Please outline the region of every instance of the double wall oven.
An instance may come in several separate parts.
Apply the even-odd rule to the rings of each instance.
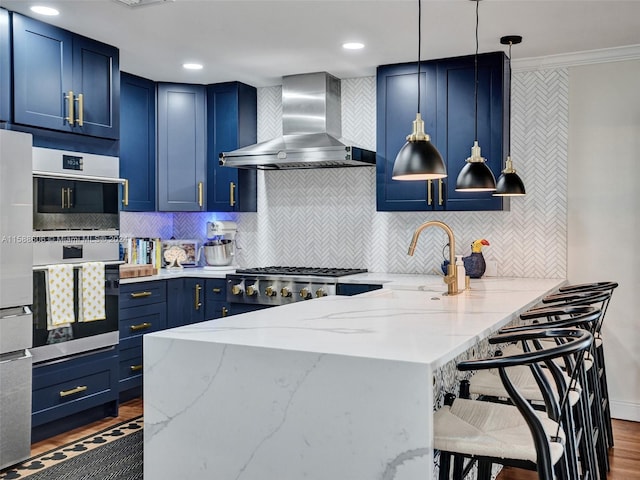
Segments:
[[[119,159],[114,157],[33,147],[33,347],[31,351],[35,363],[56,360],[70,355],[112,347],[118,343],[118,308],[120,249],[119,212],[120,198]],[[105,319],[88,322],[75,322],[59,327],[52,327],[47,310],[47,273],[53,265],[71,264],[73,268],[72,286],[74,318],[78,319],[82,293],[79,289],[81,270],[86,262],[103,262],[105,267],[104,282],[104,293]]]
[[[230,305],[231,311],[235,314],[327,296],[336,295],[339,277],[368,272],[364,269],[299,267],[270,266],[257,268],[237,269],[235,273],[226,276],[227,286],[227,301]]]

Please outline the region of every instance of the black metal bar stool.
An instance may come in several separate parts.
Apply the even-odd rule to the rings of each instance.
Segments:
[[[580,357],[590,347],[593,337],[587,330],[574,328],[535,329],[497,335],[489,339],[491,343],[523,342],[525,351],[519,354],[460,362],[457,368],[462,371],[496,369],[513,405],[457,398],[434,413],[434,448],[440,451],[440,480],[449,479],[452,456],[477,459],[478,463],[478,480],[490,480],[492,464],[510,465],[537,471],[539,480],[570,479],[564,443],[565,435],[561,426],[563,418],[557,423],[544,412],[536,411],[518,390],[510,378],[509,367],[528,365],[541,390],[547,404],[560,411],[557,401],[551,392],[552,388],[547,377],[542,370],[543,366],[553,369],[555,359],[567,357]],[[558,338],[561,344],[545,349],[540,345],[541,339]],[[559,398],[564,398],[569,394],[564,390]]]
[[[606,475],[606,465],[600,456],[607,456],[606,445],[600,434],[602,425],[595,422],[602,417],[594,418],[592,408],[595,402],[593,392],[595,378],[588,379],[588,374],[593,372],[586,359],[588,355],[585,351],[583,356],[575,359],[565,358],[564,366],[564,374],[560,377],[559,382],[565,381],[567,373],[571,373],[569,384],[569,417],[576,420],[573,427],[577,457],[581,468],[574,478],[588,479],[599,478],[603,479]],[[522,319],[532,321],[533,325],[506,328],[504,331],[517,331],[539,325],[543,328],[574,327],[582,328],[593,334],[601,315],[601,310],[591,306],[578,306],[558,305],[528,311],[520,315]],[[544,348],[549,348],[549,342],[540,342]],[[579,402],[574,401],[575,396],[579,396]]]
[[[604,344],[601,331],[607,309],[610,302],[613,290],[619,285],[614,282],[601,282],[593,284],[583,284],[561,288],[571,288],[575,290],[569,290],[548,296],[543,299],[543,304],[568,305],[596,305],[603,311],[594,333],[594,345],[591,352],[593,356],[592,360],[596,369],[598,384],[599,408],[603,421],[602,435],[606,438],[606,443],[609,448],[614,445],[610,408],[610,402],[608,389],[604,353]],[[594,290],[588,290],[587,285],[593,286]]]
[[[599,327],[594,336],[594,341],[596,353],[601,370],[599,373],[601,385],[601,390],[603,394],[605,405],[605,416],[607,431],[608,448],[614,447],[614,442],[610,410],[610,406],[604,354],[604,344],[601,329],[613,292],[619,286],[618,282],[608,281],[568,285],[559,288],[559,292],[564,293],[607,291],[612,295],[603,304],[601,308],[603,312]]]

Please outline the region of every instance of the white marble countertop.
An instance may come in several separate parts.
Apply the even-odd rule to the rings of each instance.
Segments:
[[[560,279],[498,278],[472,280],[471,289],[455,296],[442,295],[446,287],[439,276],[375,274],[371,273],[352,276],[349,280],[359,277],[362,283],[384,283],[383,289],[352,297],[332,296],[200,323],[155,333],[149,335],[170,339],[180,339],[190,341],[370,358],[427,364],[434,369],[444,364],[503,326],[563,283]]]

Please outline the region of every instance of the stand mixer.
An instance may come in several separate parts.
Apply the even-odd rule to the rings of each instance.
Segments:
[[[208,240],[201,246],[201,250],[204,254],[204,258],[206,265],[204,268],[215,269],[230,269],[235,257],[235,253],[236,245],[235,238],[237,231],[237,223],[230,221],[215,221],[213,222],[207,222],[207,236]]]

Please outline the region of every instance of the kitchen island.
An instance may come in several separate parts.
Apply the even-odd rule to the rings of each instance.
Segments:
[[[420,480],[433,479],[432,416],[437,389],[445,388],[435,379],[444,368],[455,372],[455,362],[462,356],[476,356],[478,344],[563,283],[557,279],[492,278],[472,281],[470,290],[456,296],[442,295],[443,283],[438,276],[399,276],[397,281],[389,281],[383,289],[352,297],[327,297],[154,333],[144,336],[144,474],[146,479],[203,478],[261,480],[344,480],[377,479]]]

